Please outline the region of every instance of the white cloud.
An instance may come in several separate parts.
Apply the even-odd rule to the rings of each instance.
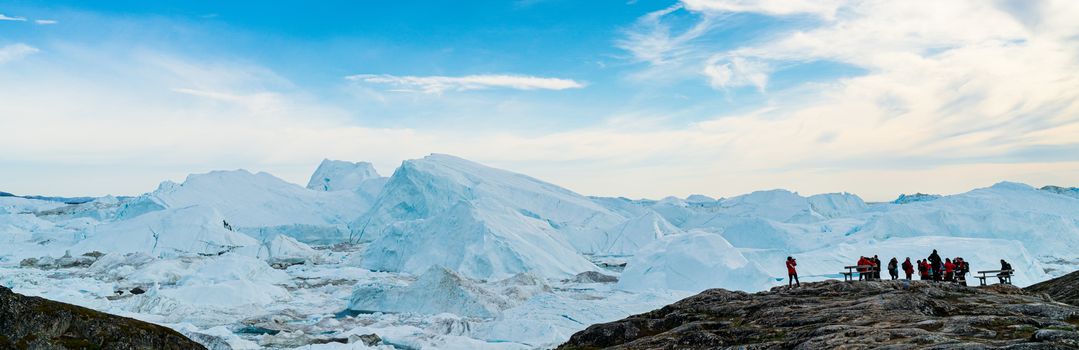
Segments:
[[[682,0],[686,8],[693,11],[712,12],[749,12],[777,16],[800,14],[808,14],[826,18],[834,17],[839,7],[849,1],[842,0]]]
[[[760,91],[764,91],[767,85],[770,69],[766,63],[742,57],[733,57],[729,58],[721,56],[715,56],[706,63],[703,72],[710,80],[710,84],[713,88],[720,89],[743,86],[754,86]]]
[[[0,64],[19,59],[40,51],[36,48],[22,43],[16,43],[0,47]]]
[[[0,14],[0,21],[26,21],[26,18],[22,17],[14,17],[8,16],[4,14]]]
[[[448,91],[482,90],[500,88],[523,90],[559,90],[581,88],[585,86],[583,83],[568,79],[539,77],[518,75],[473,75],[453,77],[447,76],[403,76],[361,74],[345,77],[350,81],[393,86],[398,91],[414,91],[438,94]]]
[[[34,21],[36,24],[43,25],[49,25],[56,24],[59,22],[55,20],[45,19],[39,19]]]

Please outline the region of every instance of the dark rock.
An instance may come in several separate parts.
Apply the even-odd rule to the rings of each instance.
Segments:
[[[1079,307],[1050,302],[1015,287],[976,288],[950,284],[900,281],[850,282],[827,281],[806,284],[794,289],[783,287],[755,294],[713,289],[653,311],[614,322],[594,325],[572,336],[562,349],[710,349],[714,348],[793,349],[872,348],[895,349],[925,348],[932,349],[970,348],[1047,349],[1070,348],[1078,346]]]
[[[38,262],[38,258],[27,258],[20,261],[20,266],[23,267],[33,267],[37,266]]]
[[[1061,277],[1042,282],[1025,288],[1026,291],[1034,293],[1044,293],[1050,296],[1053,300],[1079,306],[1079,270]]]
[[[142,288],[140,287],[136,287],[130,290],[130,292],[131,294],[136,295],[144,294],[146,291]]]
[[[618,282],[618,278],[614,276],[607,275],[594,271],[586,271],[573,276],[575,277],[566,282],[585,283],[614,283]]]
[[[358,339],[350,339],[350,342],[360,341],[366,346],[371,347],[381,343],[382,339],[376,334],[368,334],[360,335],[356,337]]]
[[[52,301],[37,297],[28,297],[13,292],[9,289],[0,286],[0,349],[185,349],[206,349],[202,345],[187,338],[172,329],[134,319],[112,315],[73,305]]]

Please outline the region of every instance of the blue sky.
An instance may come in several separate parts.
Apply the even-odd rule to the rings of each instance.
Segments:
[[[1004,180],[1068,184],[1079,176],[1078,82],[1066,77],[1077,68],[1077,7],[1065,1],[914,3],[828,1],[714,0],[658,1],[537,1],[285,3],[281,2],[9,1],[0,6],[0,127],[12,136],[0,142],[0,191],[48,194],[133,194],[152,190],[157,182],[214,169],[248,168],[302,184],[321,158],[372,161],[386,175],[402,160],[433,153],[448,153],[540,177],[586,194],[655,197],[699,193],[725,197],[757,189],[787,188],[808,194],[847,190],[878,201],[911,191],[954,193]]]

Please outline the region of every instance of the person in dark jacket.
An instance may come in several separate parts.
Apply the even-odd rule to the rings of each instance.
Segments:
[[[877,255],[874,255],[871,261],[873,263],[874,267],[872,273],[873,278],[876,280],[880,280],[880,273],[882,269],[882,265],[880,260]]]
[[[897,280],[898,278],[898,262],[897,258],[893,257],[889,262],[888,267],[888,271],[892,280]]]
[[[912,279],[912,275],[914,271],[914,267],[912,263],[911,262],[909,257],[907,257],[902,265],[906,278],[908,281]]]
[[[788,288],[792,288],[792,281],[795,285],[800,286],[800,282],[798,281],[798,277],[796,269],[797,264],[795,259],[789,255],[786,261],[786,265],[788,273]]]
[[[936,281],[940,281],[942,277],[942,261],[936,249],[934,249],[928,259],[931,269],[930,273],[933,280]]]
[[[969,272],[969,265],[962,257],[958,257],[953,261],[956,265],[956,282],[967,286],[965,275]]]
[[[1009,278],[1009,282],[1013,270],[1011,265],[1003,259],[1000,259],[1002,272],[997,275],[998,279],[999,279],[1001,284],[1005,283],[1005,278]]]

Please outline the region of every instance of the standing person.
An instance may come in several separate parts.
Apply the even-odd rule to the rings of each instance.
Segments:
[[[902,265],[904,272],[905,272],[906,280],[911,280],[914,269],[909,257],[907,257]]]
[[[955,279],[957,283],[962,283],[962,285],[967,285],[967,272],[970,272],[970,265],[967,264],[967,260],[962,259],[962,257],[957,257],[956,260],[958,260],[955,265]]]
[[[954,280],[954,273],[956,266],[951,259],[946,258],[944,265],[945,272],[944,276],[944,280],[950,282]]]
[[[942,262],[937,250],[934,249],[928,259],[931,267],[931,274],[932,278],[936,281],[940,281],[942,276]]]
[[[874,267],[872,271],[872,275],[875,280],[880,280],[881,264],[881,262],[877,255],[874,255],[871,261],[873,263]]]
[[[859,282],[864,278],[868,279],[869,276],[867,274],[868,269],[867,267],[871,264],[865,256],[861,256],[856,265],[860,266],[857,269],[859,273]]]
[[[920,275],[920,279],[924,281],[929,279],[929,266],[925,260],[918,260],[918,267]]]
[[[798,281],[798,277],[796,269],[797,264],[795,259],[789,255],[786,261],[786,265],[788,273],[788,288],[792,288],[792,283],[800,287],[800,282]]]
[[[898,278],[898,262],[897,258],[893,257],[889,262],[888,266],[888,270],[891,277],[891,280],[897,280]]]

